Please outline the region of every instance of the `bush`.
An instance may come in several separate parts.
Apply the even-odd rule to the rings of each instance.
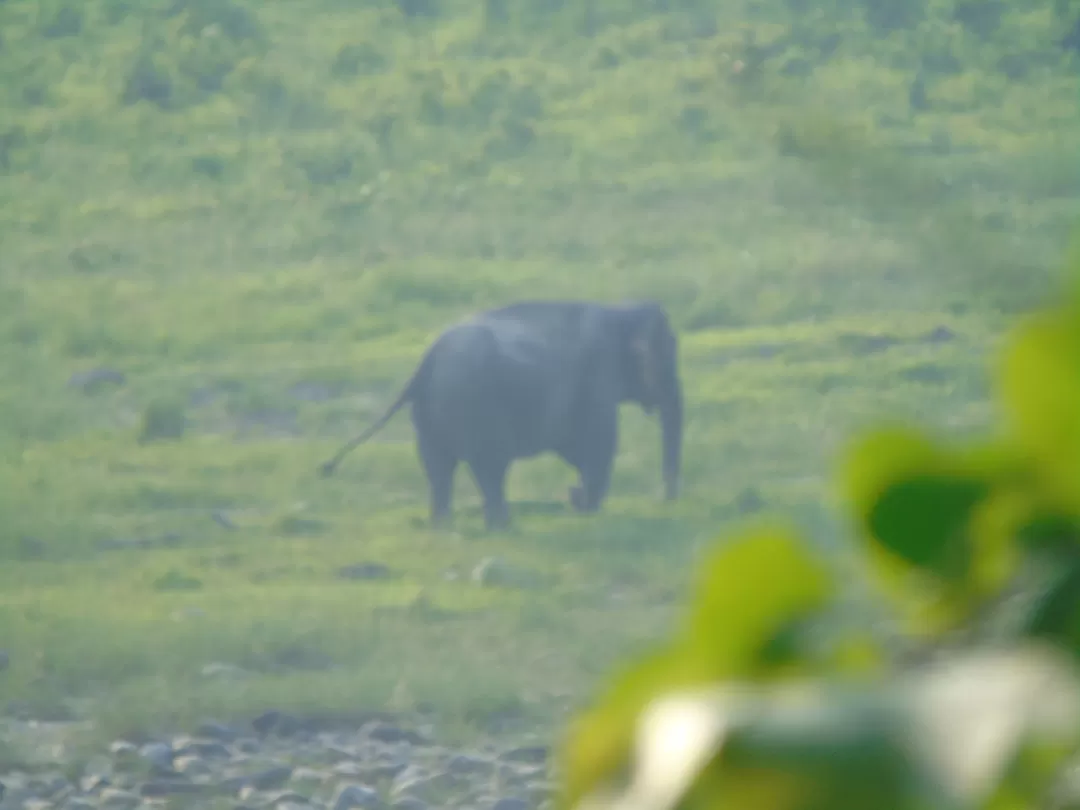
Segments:
[[[176,440],[182,438],[187,429],[187,417],[183,406],[179,403],[170,399],[157,399],[150,403],[144,411],[141,424],[138,440],[141,444],[160,441]]]
[[[564,807],[659,809],[678,807],[777,808],[861,808],[1073,806],[1077,797],[1056,795],[1065,763],[1080,750],[1080,459],[1080,255],[1078,250],[1070,262],[1072,288],[1064,303],[1029,317],[1014,330],[996,363],[997,394],[1005,422],[993,436],[977,442],[946,443],[908,426],[885,425],[855,440],[842,461],[839,478],[857,539],[854,560],[868,568],[877,591],[891,609],[896,627],[853,626],[838,583],[841,575],[812,554],[797,531],[783,522],[764,523],[716,547],[704,565],[688,615],[668,643],[620,674],[593,708],[576,719],[564,748]]]

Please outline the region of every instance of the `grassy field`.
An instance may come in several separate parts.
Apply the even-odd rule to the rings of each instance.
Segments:
[[[10,655],[0,692],[11,709],[41,717],[92,716],[106,733],[248,714],[267,707],[343,711],[367,706],[430,709],[466,729],[542,718],[587,696],[614,661],[663,632],[691,577],[695,552],[728,524],[764,509],[794,514],[825,548],[842,538],[829,508],[830,457],[851,429],[879,416],[906,416],[958,434],[987,424],[987,355],[1013,316],[1054,290],[1054,269],[1080,209],[1080,81],[1076,55],[1059,46],[1074,12],[1052,0],[1025,0],[979,15],[961,2],[826,3],[814,13],[793,3],[458,1],[241,3],[237,0],[6,0],[0,11],[0,645]],[[684,499],[661,502],[658,426],[626,407],[611,498],[600,516],[574,516],[563,503],[571,472],[552,458],[517,464],[510,475],[515,529],[499,536],[483,534],[476,492],[463,471],[458,477],[455,533],[428,531],[426,487],[404,414],[324,481],[317,464],[390,402],[435,333],[460,315],[523,297],[663,300],[680,330],[687,408]],[[834,150],[822,121],[857,127],[859,149]],[[479,585],[472,574],[489,557],[517,577]],[[386,566],[386,577],[364,577],[364,563]]]

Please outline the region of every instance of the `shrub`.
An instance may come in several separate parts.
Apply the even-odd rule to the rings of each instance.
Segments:
[[[174,440],[181,438],[187,430],[187,418],[183,406],[177,402],[170,399],[157,399],[150,403],[144,411],[138,438],[139,444],[159,441]]]
[[[945,442],[906,425],[884,425],[856,439],[841,462],[839,478],[857,541],[855,561],[866,565],[878,593],[892,609],[896,627],[851,627],[836,571],[814,556],[796,530],[782,521],[764,522],[715,548],[703,565],[688,615],[667,643],[620,674],[593,708],[576,719],[564,748],[564,807],[662,809],[678,807],[791,808],[1036,807],[1054,797],[1065,762],[1080,749],[1080,470],[1080,256],[1071,257],[1072,288],[1063,303],[1029,317],[1014,330],[995,364],[997,393],[1004,417],[998,432],[978,442]]]

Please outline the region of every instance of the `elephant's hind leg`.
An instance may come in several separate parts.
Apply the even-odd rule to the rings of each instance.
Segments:
[[[484,507],[485,526],[490,531],[497,531],[507,529],[510,523],[509,509],[505,497],[505,480],[509,465],[509,461],[488,456],[468,460],[470,470],[482,496]]]
[[[459,460],[455,455],[425,431],[418,429],[418,446],[419,454],[429,482],[430,504],[430,520],[433,527],[445,527],[451,522],[451,504],[454,476]]]

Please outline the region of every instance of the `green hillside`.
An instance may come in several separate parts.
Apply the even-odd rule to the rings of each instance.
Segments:
[[[800,516],[826,546],[837,537],[827,513],[829,456],[851,427],[882,414],[908,415],[957,432],[985,424],[987,355],[1008,318],[1046,294],[1080,205],[1080,4],[1066,0],[732,0],[483,0],[244,2],[236,0],[4,0],[0,13],[0,644],[11,656],[0,685],[10,709],[36,716],[91,715],[113,729],[286,708],[429,707],[471,729],[579,701],[615,659],[663,630],[691,573],[695,550],[730,521],[769,508]],[[405,414],[324,481],[317,464],[389,403],[436,332],[467,312],[528,297],[662,300],[680,330],[688,417],[683,500],[661,502],[658,427],[626,407],[611,497],[601,515],[580,517],[563,505],[572,473],[552,457],[519,464],[511,471],[514,530],[485,535],[472,481],[458,473],[456,534],[428,531],[426,486]],[[487,557],[517,576],[478,585],[472,575]]]

